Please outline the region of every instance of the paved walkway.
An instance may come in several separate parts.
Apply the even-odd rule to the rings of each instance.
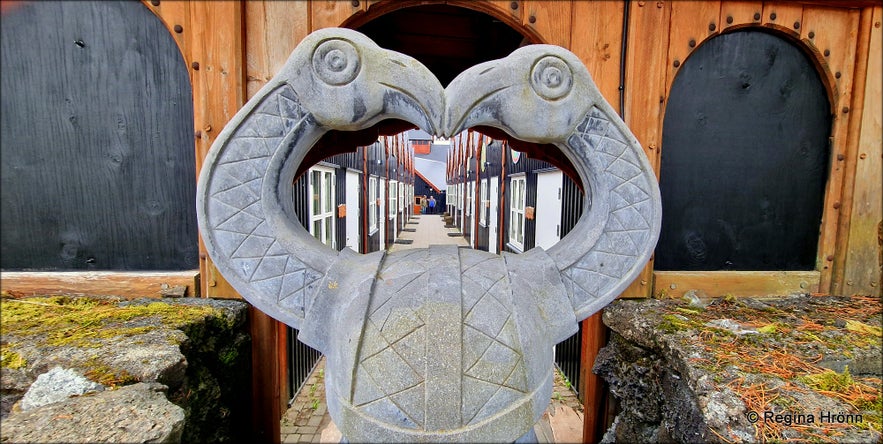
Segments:
[[[413,232],[407,231],[402,231],[397,240],[413,240],[412,244],[404,244],[396,243],[388,250],[391,252],[407,249],[416,248],[427,248],[431,245],[455,245],[469,247],[468,243],[462,235],[455,237],[448,236],[448,233],[459,233],[459,230],[455,228],[445,228],[445,223],[441,215],[435,214],[425,214],[412,217],[408,224],[406,224],[405,229],[417,229]]]
[[[325,369],[325,358],[323,357],[308,379],[281,421],[281,443],[340,443],[341,435],[328,414],[325,399],[324,375]],[[534,428],[540,443],[582,442],[583,409],[576,396],[561,376],[557,373],[551,402],[541,420]],[[439,215],[428,214],[412,217],[412,221],[405,227],[416,231],[403,231],[399,236],[399,240],[413,240],[411,244],[397,243],[390,248],[390,252],[414,248],[426,248],[430,245],[457,245],[465,247],[469,245],[462,236],[452,237],[447,234],[457,232],[457,229],[445,228],[443,218]]]

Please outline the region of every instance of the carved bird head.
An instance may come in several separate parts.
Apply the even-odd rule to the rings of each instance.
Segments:
[[[463,72],[452,81],[446,89],[447,107],[445,126],[445,135],[454,135],[467,128],[479,126],[489,126],[500,129],[520,140],[539,143],[552,143],[562,141],[585,116],[587,111],[592,105],[603,101],[582,62],[572,53],[560,47],[551,45],[530,45],[516,50],[504,59],[494,60],[477,65]]]
[[[298,94],[302,104],[315,118],[321,126],[343,131],[355,131],[369,127],[383,119],[396,118],[410,122],[433,135],[440,131],[439,124],[444,107],[444,90],[435,76],[423,65],[414,58],[381,48],[361,33],[344,28],[327,28],[308,35],[292,54],[282,71],[273,79],[280,79],[290,84]]]

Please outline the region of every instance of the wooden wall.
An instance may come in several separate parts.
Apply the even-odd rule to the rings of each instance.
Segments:
[[[529,41],[558,44],[570,48],[586,63],[604,96],[620,112],[643,146],[657,173],[662,151],[662,124],[669,90],[681,64],[706,40],[726,31],[748,27],[764,28],[792,41],[813,59],[828,90],[832,115],[832,155],[815,274],[788,275],[709,273],[699,276],[676,272],[652,273],[652,263],[625,295],[647,296],[663,286],[672,297],[688,287],[726,285],[737,295],[761,286],[779,294],[797,291],[880,294],[880,245],[877,234],[881,217],[880,186],[880,50],[880,6],[873,1],[794,1],[772,2],[744,1],[602,1],[523,1],[459,1],[433,2],[465,7],[490,14],[524,34]],[[146,2],[166,23],[193,69],[197,165],[217,133],[237,109],[278,71],[299,41],[311,31],[326,27],[359,25],[392,10],[427,3],[422,1],[352,1],[264,2]],[[203,258],[204,284],[209,294],[227,292],[207,258]]]
[[[220,131],[242,105],[279,70],[300,40],[315,29],[364,23],[390,10],[427,3],[445,3],[488,13],[522,33],[527,41],[557,44],[569,48],[585,62],[604,96],[624,116],[658,173],[662,151],[662,125],[668,93],[682,63],[706,40],[726,31],[746,27],[764,28],[792,41],[812,58],[828,91],[832,112],[831,152],[816,270],[808,273],[652,272],[652,261],[624,296],[649,296],[662,287],[672,296],[691,288],[723,288],[737,296],[760,290],[775,294],[803,291],[844,294],[881,294],[881,221],[883,217],[881,157],[881,24],[883,7],[875,0],[744,1],[574,1],[507,0],[484,1],[370,0],[297,2],[152,0],[142,2],[161,19],[178,45],[189,69],[193,93],[194,144],[197,175],[207,152]],[[236,292],[223,280],[200,245],[200,286],[205,297],[237,297]],[[256,318],[255,324],[277,336],[261,346],[267,354],[280,349],[282,330]],[[279,401],[279,395],[267,392],[267,396]]]

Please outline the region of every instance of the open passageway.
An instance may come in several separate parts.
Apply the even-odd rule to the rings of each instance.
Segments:
[[[325,402],[324,373],[325,358],[323,357],[281,421],[281,437],[283,443],[340,442],[340,433],[329,416]],[[575,442],[581,440],[583,416],[581,407],[575,395],[561,377],[556,377],[552,402],[540,422],[535,426],[538,442],[542,443],[559,442]],[[459,233],[458,228],[446,228],[444,219],[441,214],[420,214],[412,217],[396,240],[405,242],[393,244],[389,252],[418,248],[426,248],[432,245],[456,245],[468,248],[468,243],[462,235],[449,237],[448,233]]]
[[[405,228],[399,235],[397,240],[408,241],[413,241],[409,244],[401,243],[396,243],[388,250],[391,252],[407,249],[420,248],[427,248],[431,245],[455,245],[469,247],[468,243],[463,236],[449,236],[448,233],[459,233],[459,229],[455,228],[446,228],[444,218],[439,214],[422,214],[412,216]]]

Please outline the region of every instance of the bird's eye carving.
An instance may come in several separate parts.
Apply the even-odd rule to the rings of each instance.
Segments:
[[[329,39],[317,46],[312,57],[312,67],[318,78],[330,85],[338,86],[347,84],[354,80],[359,73],[361,65],[359,50],[350,42],[342,39]]]
[[[531,72],[530,83],[535,92],[541,97],[550,101],[559,99],[567,95],[573,87],[573,76],[570,68],[564,60],[554,56],[547,56],[538,60],[533,67]]]

